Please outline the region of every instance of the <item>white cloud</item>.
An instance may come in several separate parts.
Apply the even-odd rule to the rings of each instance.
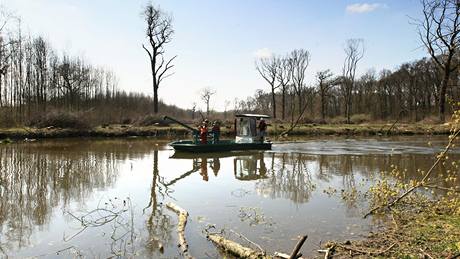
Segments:
[[[354,4],[349,5],[346,7],[346,11],[349,13],[365,13],[374,11],[378,9],[386,7],[385,6],[385,5],[378,3],[372,3],[374,4],[366,3],[356,3]]]
[[[254,56],[258,58],[268,58],[272,57],[273,53],[272,52],[269,48],[263,48],[259,49],[254,52]]]

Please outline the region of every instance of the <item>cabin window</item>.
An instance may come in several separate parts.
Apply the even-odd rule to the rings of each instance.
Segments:
[[[256,120],[251,118],[240,118],[239,123],[238,130],[237,132],[238,136],[248,137],[252,137],[257,135],[256,128]]]

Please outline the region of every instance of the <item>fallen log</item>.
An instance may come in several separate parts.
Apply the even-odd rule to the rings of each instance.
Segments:
[[[251,248],[246,247],[234,241],[224,238],[221,234],[213,233],[208,233],[207,238],[219,247],[238,258],[247,259],[273,259],[278,258],[287,259],[292,258],[291,255],[284,253],[279,252],[275,252],[273,256],[268,255],[267,256],[265,252],[257,251]],[[302,259],[301,254],[297,254],[304,242],[307,236],[304,236],[297,244],[295,249],[291,254],[295,253],[297,255],[293,258]]]
[[[236,242],[227,239],[218,234],[208,234],[207,238],[215,244],[231,254],[238,257],[238,258],[249,259],[270,259],[274,257],[264,255],[262,252],[259,252],[247,247],[243,246]]]
[[[188,212],[175,204],[171,202],[170,202],[166,204],[167,208],[173,211],[177,214],[178,214],[178,223],[177,230],[179,238],[178,239],[179,243],[178,246],[181,250],[184,257],[190,259],[195,258],[190,255],[190,254],[188,250],[188,244],[185,238],[185,227],[187,222]]]

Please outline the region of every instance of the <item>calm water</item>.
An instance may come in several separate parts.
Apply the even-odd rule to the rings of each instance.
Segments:
[[[132,257],[180,258],[176,233],[177,216],[164,205],[171,200],[191,213],[186,231],[191,254],[198,258],[219,258],[219,252],[205,237],[204,229],[211,225],[216,227],[211,230],[231,229],[242,234],[270,251],[291,251],[299,234],[308,234],[309,238],[303,248],[303,254],[315,255],[321,241],[332,239],[356,239],[378,229],[372,219],[363,220],[362,216],[368,206],[362,198],[343,199],[341,193],[348,193],[354,189],[363,190],[393,164],[408,169],[408,178],[416,177],[416,168],[428,169],[433,161],[433,156],[443,144],[446,137],[408,137],[387,139],[337,139],[333,138],[274,144],[272,152],[223,153],[210,155],[192,155],[176,154],[167,145],[167,141],[139,139],[113,140],[79,140],[45,141],[0,145],[0,255],[23,257],[67,258],[73,256],[106,258],[111,256]],[[241,241],[238,237],[230,235],[234,240]]]

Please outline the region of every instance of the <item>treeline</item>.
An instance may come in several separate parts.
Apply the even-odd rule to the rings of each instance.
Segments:
[[[272,57],[259,60],[257,67],[260,73],[270,86],[270,91],[257,90],[255,95],[244,100],[234,100],[234,110],[244,112],[264,112],[271,111],[273,117],[285,120],[294,120],[302,114],[302,121],[320,122],[355,122],[402,119],[407,121],[414,122],[429,118],[434,121],[438,111],[440,88],[442,77],[442,72],[432,59],[426,58],[403,64],[393,71],[385,69],[378,72],[371,69],[356,79],[354,74],[347,74],[345,64],[343,74],[335,75],[329,70],[320,71],[316,73],[314,83],[308,84],[304,81],[307,74],[307,69],[310,58],[308,51],[304,50],[296,50],[291,54],[284,57]],[[458,85],[458,70],[451,74],[447,90],[448,100],[452,102],[460,99],[460,91]],[[299,54],[304,61],[292,63],[292,59],[298,59]],[[448,111],[452,108],[448,104]]]
[[[9,15],[5,20],[6,25],[0,29],[0,127],[6,127],[26,125],[37,126],[43,126],[62,123],[69,123],[76,127],[75,120],[82,122],[77,124],[98,125],[112,123],[147,123],[152,120],[151,112],[153,105],[152,98],[143,94],[127,93],[118,89],[118,81],[114,73],[109,70],[92,65],[82,57],[62,53],[52,47],[50,43],[41,36],[35,37],[23,34],[19,23]],[[160,102],[159,106],[162,112],[181,117],[189,117],[189,112]]]

